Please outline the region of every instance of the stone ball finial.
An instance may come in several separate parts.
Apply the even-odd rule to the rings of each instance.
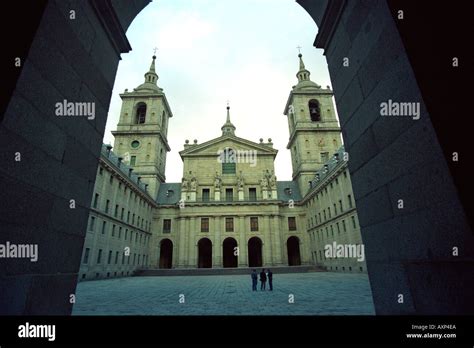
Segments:
[[[187,138],[185,141],[185,144],[189,144],[189,140]]]
[[[259,139],[261,144],[263,142],[263,138],[262,138]]]
[[[271,143],[272,141],[272,139],[270,138],[268,138],[268,142]]]
[[[196,139],[194,139],[194,144],[197,144],[198,142],[198,140]]]

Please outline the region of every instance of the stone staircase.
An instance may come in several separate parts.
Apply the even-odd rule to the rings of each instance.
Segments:
[[[181,276],[220,275],[229,275],[250,274],[254,268],[250,267],[244,267],[240,268],[186,268],[164,269],[156,269],[152,268],[136,270],[133,275],[136,276]],[[274,274],[291,273],[323,272],[327,271],[324,268],[313,265],[305,265],[301,266],[280,266],[270,267],[270,268]],[[258,273],[261,271],[262,267],[255,267]]]

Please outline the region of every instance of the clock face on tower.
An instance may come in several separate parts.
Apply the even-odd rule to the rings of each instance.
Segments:
[[[134,148],[138,148],[140,144],[140,142],[136,140],[134,140],[133,142],[132,140],[131,147]]]

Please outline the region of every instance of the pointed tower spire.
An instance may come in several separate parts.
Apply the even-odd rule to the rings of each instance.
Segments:
[[[232,135],[235,136],[235,131],[236,127],[231,123],[230,118],[230,109],[229,102],[227,102],[227,115],[226,122],[221,128],[222,132],[222,136],[228,135]]]
[[[145,81],[141,85],[134,89],[136,91],[143,91],[155,93],[158,92],[158,93],[162,92],[162,89],[157,86],[157,81],[159,77],[158,76],[155,70],[155,63],[156,57],[155,53],[152,57],[152,61],[149,69],[144,75]],[[154,51],[156,52],[156,48]]]
[[[298,54],[299,60],[299,70],[296,75],[298,79],[298,84],[295,86],[296,88],[301,87],[308,87],[308,86],[320,88],[320,86],[310,80],[310,71],[306,69],[302,58],[302,54],[300,53]],[[300,49],[300,47],[297,48]]]
[[[151,83],[155,85],[157,84],[158,76],[155,71],[155,63],[156,55],[153,55],[151,64],[148,72],[144,74],[145,78],[145,83]]]

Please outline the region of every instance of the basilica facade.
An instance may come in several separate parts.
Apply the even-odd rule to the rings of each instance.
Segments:
[[[326,253],[326,245],[347,244],[360,246],[362,242],[347,164],[347,155],[344,151],[330,87],[323,88],[312,81],[300,54],[299,58],[298,83],[292,87],[283,113],[288,118],[289,138],[287,149],[291,150],[292,166],[292,181],[278,181],[273,164],[278,152],[271,140],[255,142],[240,137],[231,120],[231,111],[228,105],[219,137],[200,143],[185,140],[183,148],[179,153],[183,162],[182,182],[168,183],[165,179],[166,156],[170,149],[167,138],[169,121],[173,114],[162,88],[158,87],[154,57],[143,84],[134,89],[120,94],[123,102],[119,122],[114,132],[115,142],[113,147],[104,145],[101,155],[79,279],[87,279],[130,275],[139,268],[190,268],[265,267],[317,265],[333,271],[366,272],[365,262],[359,257],[333,257]]]

